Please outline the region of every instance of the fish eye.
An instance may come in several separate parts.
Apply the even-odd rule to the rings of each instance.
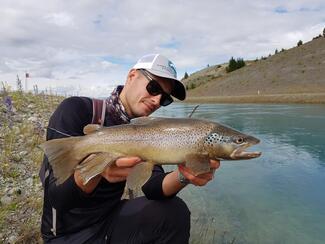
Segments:
[[[244,143],[244,138],[240,137],[235,140],[235,141],[237,144],[241,144]]]

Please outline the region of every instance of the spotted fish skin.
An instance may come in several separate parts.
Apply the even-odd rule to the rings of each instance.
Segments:
[[[133,120],[128,124],[102,128],[97,125],[88,125],[84,128],[85,136],[50,140],[41,145],[47,157],[59,184],[63,183],[76,169],[80,169],[85,183],[95,176],[101,173],[107,165],[114,163],[117,158],[128,156],[138,156],[145,162],[152,165],[157,164],[177,164],[184,163],[196,174],[207,172],[210,170],[209,165],[210,159],[229,160],[251,159],[260,156],[261,152],[245,152],[244,149],[255,144],[260,143],[258,139],[235,130],[215,122],[191,118],[168,118],[142,117]],[[150,166],[145,168],[150,171]]]

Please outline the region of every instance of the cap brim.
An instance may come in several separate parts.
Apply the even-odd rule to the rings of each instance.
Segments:
[[[171,95],[178,99],[183,101],[184,99],[185,101],[186,95],[186,91],[184,85],[179,81],[174,79],[175,83],[174,84],[174,88],[172,92],[171,91]]]

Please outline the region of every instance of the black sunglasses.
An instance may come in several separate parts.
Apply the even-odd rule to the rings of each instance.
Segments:
[[[149,81],[149,82],[146,87],[147,92],[151,95],[154,96],[160,95],[161,93],[160,105],[162,106],[166,106],[172,103],[173,102],[173,98],[167,93],[165,92],[156,80],[152,79],[148,73],[144,70],[140,69],[139,70]]]

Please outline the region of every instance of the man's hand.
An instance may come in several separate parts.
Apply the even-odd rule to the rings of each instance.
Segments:
[[[83,181],[81,176],[79,170],[76,170],[74,174],[74,178],[77,185],[80,189],[87,193],[91,193],[96,187],[100,181],[102,177],[112,183],[120,182],[126,180],[126,178],[130,172],[132,168],[142,160],[138,157],[123,157],[118,159],[117,159],[115,163],[108,167],[99,175],[98,175],[90,180],[86,185],[83,185]]]
[[[141,162],[141,158],[137,157],[123,157],[116,160],[115,163],[105,169],[101,174],[101,176],[111,183],[122,182],[120,181],[125,181],[132,169],[135,165]]]
[[[198,186],[203,186],[205,185],[214,178],[214,176],[215,170],[219,168],[220,166],[220,161],[218,160],[210,160],[210,171],[206,173],[205,173],[195,176],[193,172],[188,168],[183,165],[178,165],[178,170],[183,174],[185,178],[189,180],[191,184]]]

